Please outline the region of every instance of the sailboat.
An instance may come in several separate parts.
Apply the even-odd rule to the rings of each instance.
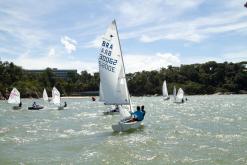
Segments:
[[[179,88],[178,92],[176,93],[178,94],[174,93],[176,94],[174,98],[174,102],[177,103],[184,103],[184,92],[182,88]],[[176,89],[176,88],[175,87],[175,89]],[[176,92],[176,91],[175,90],[175,92]]]
[[[20,92],[15,88],[13,88],[10,94],[8,101],[8,103],[13,104],[20,104],[18,106],[16,105],[13,106],[13,109],[16,110],[21,109],[22,104],[20,100]]]
[[[43,100],[45,101],[49,101],[49,99],[45,88],[44,87],[43,94]]]
[[[102,38],[102,42],[98,62],[99,62],[100,84],[100,100],[104,100],[103,101],[105,105],[126,105],[130,108],[127,110],[120,106],[120,115],[122,119],[126,118],[131,116],[130,112],[132,111],[131,102],[126,80],[125,73],[125,69],[122,54],[118,33],[115,19],[108,28],[106,32]],[[127,123],[121,120],[117,123],[119,124],[112,125],[112,129],[117,132],[126,131],[133,128],[139,128],[141,125],[141,121],[138,121]]]
[[[169,100],[170,98],[168,94],[167,86],[166,81],[167,80],[164,80],[163,85],[162,91],[163,95],[163,99],[165,100]]]
[[[174,102],[176,102],[176,87],[174,85],[173,92]]]
[[[65,101],[65,105],[61,105],[61,102],[60,93],[55,86],[54,88],[53,86],[52,93],[52,103],[58,106],[58,110],[63,110],[67,105]]]

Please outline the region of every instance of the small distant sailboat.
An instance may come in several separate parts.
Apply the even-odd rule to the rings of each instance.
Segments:
[[[13,88],[10,94],[8,101],[8,103],[13,104],[20,104],[18,105],[13,106],[13,109],[16,110],[21,109],[22,105],[20,98],[20,92],[15,88]]]
[[[125,73],[125,69],[121,49],[117,28],[115,20],[114,20],[107,30],[105,34],[102,39],[102,43],[100,51],[99,59],[100,87],[100,100],[104,102],[104,104],[109,105],[113,105],[117,106],[122,105],[126,105],[130,107],[127,111],[127,109],[119,108],[120,114],[122,119],[126,118],[131,116],[130,112],[132,111],[131,106],[131,102],[126,80]],[[130,122],[128,123],[121,120],[117,123],[119,124],[112,125],[112,129],[116,132],[120,132],[127,131],[130,129],[135,129],[141,127],[141,121]]]
[[[174,98],[174,102],[177,103],[184,103],[184,92],[182,88],[178,88],[180,89],[178,91],[176,95],[176,89],[174,86],[175,91],[174,94],[175,92]]]
[[[45,88],[44,87],[43,94],[43,100],[45,101],[49,101],[49,99]]]
[[[54,88],[53,86],[52,93],[52,103],[58,106],[58,110],[63,110],[67,105],[65,101],[65,105],[61,105],[61,102],[60,93],[55,86]]]
[[[163,85],[162,91],[163,93],[163,99],[165,100],[169,100],[170,98],[168,94],[167,86],[166,81],[167,80],[164,80]]]
[[[174,85],[173,92],[174,102],[176,102],[176,87]]]

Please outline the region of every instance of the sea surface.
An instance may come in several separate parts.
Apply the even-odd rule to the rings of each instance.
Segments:
[[[167,164],[188,165],[192,164],[207,165],[236,165],[247,164],[247,95],[211,95],[209,96],[188,96],[188,101],[183,104],[176,104],[171,101],[163,101],[161,97],[132,97],[133,105],[145,105],[146,115],[144,121],[144,127],[138,130],[125,133],[113,133],[111,126],[119,121],[119,116],[103,116],[102,112],[110,108],[99,102],[92,102],[90,98],[73,98],[61,99],[67,102],[68,106],[67,110],[57,110],[55,106],[51,104],[42,102],[44,100],[22,99],[23,105],[22,110],[12,110],[12,106],[5,101],[0,101],[0,165],[16,164],[25,165],[36,164],[40,165],[49,164],[67,165],[80,164],[109,164],[113,165],[122,164],[147,164],[162,165]],[[31,105],[33,101],[45,106],[45,109],[38,111],[32,111],[26,109]]]

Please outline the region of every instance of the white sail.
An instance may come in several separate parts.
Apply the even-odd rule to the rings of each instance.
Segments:
[[[162,89],[163,93],[163,97],[167,98],[169,95],[168,94],[166,82],[165,80],[163,83],[163,91]]]
[[[117,30],[116,23],[114,20],[111,25],[108,27],[107,31],[103,37],[102,38],[102,42],[100,50],[99,59],[99,68],[101,87],[102,92],[104,96],[104,103],[108,105],[129,105],[130,101],[125,74],[124,66],[121,49]]]
[[[52,102],[57,105],[60,105],[60,92],[55,88],[57,87],[53,87],[52,92]]]
[[[173,92],[174,101],[176,101],[176,87],[174,85]]]
[[[43,97],[44,101],[48,101],[48,96],[45,88],[43,91]]]
[[[182,88],[179,88],[178,92],[177,93],[177,97],[178,101],[180,101],[181,102],[184,97],[184,90],[183,92]]]
[[[10,94],[8,101],[8,103],[15,104],[19,104],[20,102],[20,95],[19,91],[15,88],[13,88]]]
[[[99,94],[99,101],[103,101],[102,102],[104,101],[104,96],[101,83],[100,81]]]

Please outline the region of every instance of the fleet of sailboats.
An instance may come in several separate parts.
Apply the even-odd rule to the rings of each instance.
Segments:
[[[114,20],[107,29],[106,33],[103,35],[102,40],[98,61],[99,65],[100,85],[99,92],[99,101],[103,102],[106,105],[111,105],[116,107],[116,109],[104,112],[104,114],[120,114],[120,119],[118,123],[112,125],[112,129],[117,132],[127,131],[131,129],[136,129],[141,127],[142,123],[141,121],[131,120],[126,119],[130,119],[133,112],[131,104],[131,100],[127,84],[125,73],[125,69],[122,51],[117,28],[116,21]],[[18,104],[20,105],[12,107],[15,109],[21,109],[20,92],[15,88],[13,88],[8,99],[8,103],[13,104]],[[60,93],[55,86],[52,90],[52,103],[56,105],[60,111],[67,105],[65,101],[65,105],[61,105],[61,100]],[[181,87],[176,94],[176,88],[174,85],[173,94],[175,103],[184,103],[184,92]],[[163,100],[169,100],[170,98],[168,93],[166,80],[164,80],[162,88]],[[43,94],[43,101],[50,101],[46,90],[44,87]],[[31,108],[35,108],[34,106]]]

